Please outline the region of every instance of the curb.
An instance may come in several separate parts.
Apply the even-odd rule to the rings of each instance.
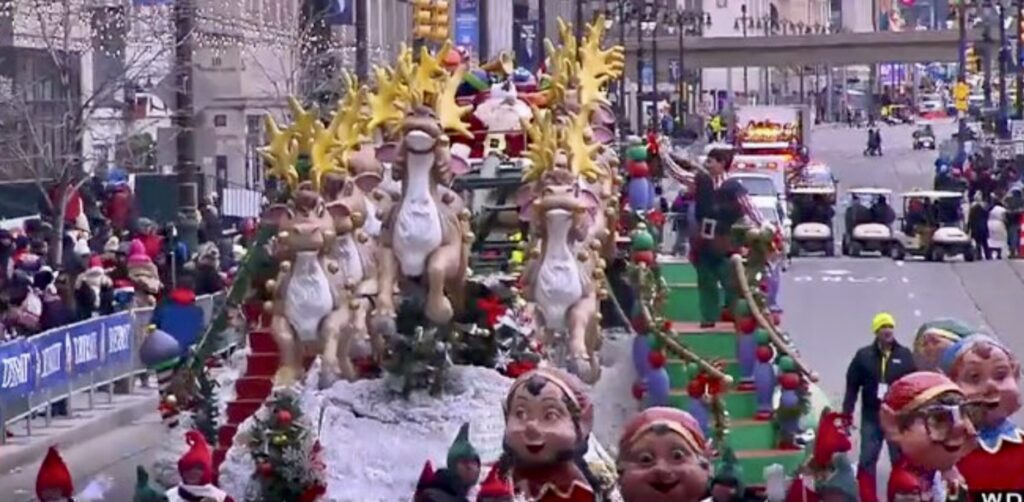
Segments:
[[[50,446],[57,445],[64,449],[69,448],[104,435],[115,432],[122,426],[130,424],[147,415],[156,413],[156,390],[149,394],[141,394],[133,398],[136,402],[120,407],[108,410],[92,410],[93,415],[83,419],[83,423],[64,430],[60,422],[56,422],[44,431],[52,433],[37,437],[30,437],[27,444],[9,444],[0,446],[0,473],[7,473],[24,466],[41,462]]]

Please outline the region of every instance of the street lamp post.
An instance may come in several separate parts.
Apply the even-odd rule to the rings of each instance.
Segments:
[[[984,69],[983,75],[983,85],[984,105],[987,111],[992,108],[992,71],[991,48],[992,44],[991,29],[991,0],[986,0],[984,7],[982,20],[983,28],[983,49],[982,53]]]
[[[748,20],[747,15],[747,8],[746,4],[741,4],[741,11],[742,35],[745,39],[747,36],[747,24]],[[747,100],[749,91],[748,86],[748,70],[747,66],[743,66],[743,84],[744,100]]]
[[[997,126],[997,133],[1001,139],[1007,139],[1009,130],[1007,126],[1008,112],[1008,100],[1006,84],[1006,78],[1008,74],[1009,66],[1009,49],[1006,38],[1005,19],[1005,7],[1002,0],[1000,0],[998,5],[999,23],[999,37],[1000,47],[998,55],[999,73],[999,112]]]
[[[643,59],[644,55],[643,45],[644,17],[640,17],[637,21],[637,59],[636,63],[637,67],[637,91],[635,99],[636,109],[636,133],[640,134],[643,123],[643,94],[644,90],[643,81],[643,76],[644,64]]]
[[[1016,68],[1016,117],[1019,119],[1024,119],[1024,66],[1024,35],[1024,0],[1016,0],[1017,37]]]
[[[958,85],[966,85],[966,7],[965,2],[960,1],[956,6],[958,19],[958,38],[959,42],[958,59]],[[957,155],[958,159],[962,158],[965,152],[966,126],[964,110],[958,110]]]
[[[660,111],[658,105],[659,102],[658,77],[657,26],[658,22],[657,18],[658,16],[657,6],[653,4],[648,4],[651,10],[650,14],[651,40],[651,51],[652,83],[653,87],[652,92],[652,102],[651,129],[657,131],[659,127],[660,117]]]
[[[620,47],[625,47],[626,37],[626,13],[625,8],[626,0],[618,0],[619,43]],[[625,91],[624,78],[617,81],[619,116],[620,120],[625,118],[625,105],[626,93]],[[620,125],[619,130],[624,129]]]
[[[193,72],[194,0],[176,0],[173,9],[175,37],[174,63],[176,96],[173,122],[176,130],[178,202],[179,210],[177,226],[180,240],[184,242],[192,253],[198,246],[199,215],[198,210],[198,175],[195,160],[193,86]]]
[[[684,59],[684,36],[688,30],[692,30],[698,37],[702,35],[705,23],[710,24],[710,15],[705,16],[704,11],[699,11],[695,12],[686,10],[684,6],[680,5],[677,10],[678,44],[678,80],[679,104],[678,109],[680,124],[681,128],[685,123],[684,119],[687,109],[686,103],[689,101],[687,94],[687,80]]]

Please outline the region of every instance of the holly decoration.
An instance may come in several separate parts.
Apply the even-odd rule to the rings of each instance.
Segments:
[[[199,396],[191,401],[191,411],[194,427],[203,434],[209,444],[217,444],[219,410],[216,397],[216,390],[220,385],[211,377],[210,368],[204,367],[196,372]]]
[[[326,491],[325,467],[322,458],[322,449],[310,422],[302,412],[296,392],[289,389],[274,392],[264,409],[254,415],[255,423],[250,434],[249,449],[256,469],[252,477],[253,488],[247,502],[276,502],[284,500],[292,500],[304,502],[314,502],[320,499]]]

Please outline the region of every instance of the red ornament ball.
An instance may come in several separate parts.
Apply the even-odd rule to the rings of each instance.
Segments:
[[[780,386],[785,390],[795,390],[799,388],[800,384],[800,376],[796,373],[783,373],[778,379]]]
[[[734,318],[730,309],[727,308],[722,310],[720,317],[721,322],[731,323],[734,322]]]
[[[288,410],[279,410],[276,414],[277,423],[283,426],[287,426],[290,425],[293,419],[292,413]]]
[[[663,331],[667,332],[671,332],[672,330],[672,325],[673,327],[672,321],[670,321],[666,320],[665,322],[664,320],[662,327]]]
[[[654,251],[635,251],[632,255],[632,262],[639,264],[643,263],[652,268],[656,263],[656,259]]]
[[[766,345],[762,345],[757,347],[756,352],[756,356],[758,361],[763,363],[767,363],[771,361],[774,356],[774,350],[770,346]]]
[[[260,475],[266,478],[271,477],[274,473],[274,467],[268,462],[263,462],[258,465],[258,471]]]
[[[645,319],[641,316],[637,316],[631,320],[631,324],[634,331],[638,334],[642,335],[647,332],[647,323]]]
[[[645,386],[642,382],[638,381],[632,385],[631,392],[633,396],[636,400],[642,400],[646,392]]]
[[[687,392],[690,397],[695,399],[699,399],[703,397],[706,393],[707,387],[706,383],[700,379],[691,380],[687,386]]]
[[[782,321],[781,313],[779,312],[772,312],[771,314],[772,324],[776,326],[780,325]]]
[[[659,369],[665,366],[667,359],[666,355],[662,351],[658,350],[654,350],[649,353],[648,358],[649,363],[653,369]]]
[[[746,316],[748,317],[743,317],[737,320],[735,324],[737,331],[742,334],[750,334],[754,332],[757,328],[757,320],[751,316]]]

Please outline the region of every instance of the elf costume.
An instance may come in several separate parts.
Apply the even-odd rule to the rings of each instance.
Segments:
[[[479,472],[480,464],[479,455],[469,439],[469,423],[462,425],[455,439],[447,452],[446,467],[436,471],[424,485],[422,489],[417,489],[416,500],[424,502],[433,502],[468,501],[467,497],[471,488],[477,483],[478,479],[464,479],[459,473],[464,470],[459,468],[460,464],[466,463],[475,464],[476,472]]]
[[[786,502],[816,502],[822,499],[822,488],[825,482],[836,475],[836,466],[835,459],[840,455],[844,456],[853,448],[850,436],[851,417],[825,408],[820,415],[811,454],[804,464],[799,468],[787,492],[786,497]]]
[[[859,502],[859,491],[858,482],[855,476],[853,468],[848,458],[845,453],[836,453],[831,462],[832,466],[831,473],[825,480],[818,484],[818,489],[823,499],[829,495],[835,495],[847,502]]]
[[[726,446],[719,460],[715,465],[714,474],[710,482],[711,492],[711,502],[733,502],[745,500],[745,488],[742,480],[743,476],[743,471],[734,452],[731,447]]]
[[[1014,354],[1003,344],[994,338],[984,335],[972,335],[961,340],[947,349],[942,359],[942,368],[953,381],[961,387],[969,399],[990,403],[991,409],[985,411],[983,418],[978,425],[978,439],[979,447],[960,460],[957,467],[971,490],[1024,490],[1024,431],[1009,419],[1021,406],[1021,394],[1019,388],[1020,365]]]
[[[621,496],[625,502],[697,502],[706,496],[709,478],[708,458],[709,450],[700,423],[688,413],[677,409],[665,407],[650,407],[638,414],[626,424],[619,442],[619,453],[617,461],[619,476],[618,482]],[[682,461],[678,458],[679,452],[684,452]]]
[[[178,460],[178,470],[181,477],[181,484],[167,491],[166,495],[169,502],[233,502],[232,498],[213,484],[214,474],[213,463],[210,449],[203,435],[199,431],[191,430],[185,434],[186,441],[190,446],[190,450]]]
[[[93,481],[79,495],[74,495],[74,486],[70,472],[55,447],[50,447],[38,471],[35,489],[37,498],[41,502],[84,502],[104,500],[105,494],[110,488],[109,484],[99,481]]]
[[[924,323],[918,328],[913,344],[913,351],[916,368],[920,371],[943,371],[939,367],[943,353],[951,346],[962,339],[974,333],[973,329],[964,323],[955,319],[941,318]]]
[[[137,476],[136,485],[133,502],[167,502],[167,498],[163,491],[152,487],[149,482],[149,475],[143,466],[137,466]]]
[[[490,470],[481,485],[477,495],[477,502],[513,502],[513,488],[510,482],[499,474],[497,466],[493,466]]]

